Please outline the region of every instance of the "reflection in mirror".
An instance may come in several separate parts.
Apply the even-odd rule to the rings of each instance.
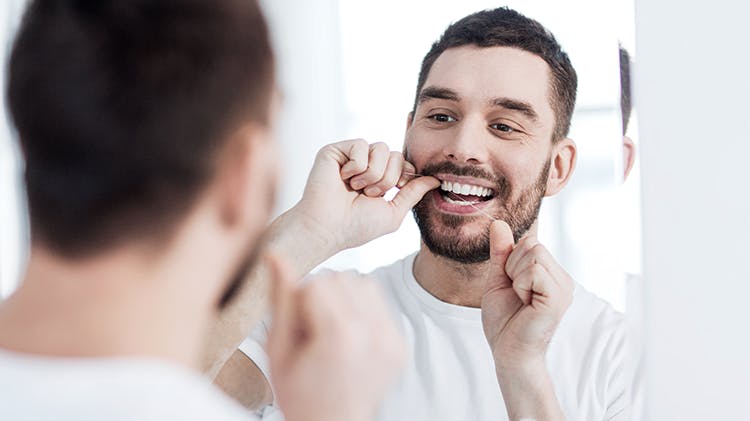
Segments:
[[[370,143],[385,142],[392,151],[405,151],[419,174],[436,176],[443,184],[416,207],[419,224],[407,217],[398,232],[336,255],[322,266],[370,271],[386,286],[386,295],[393,301],[411,353],[405,376],[385,399],[379,415],[386,419],[482,419],[502,419],[526,414],[527,404],[541,420],[564,414],[570,419],[627,419],[630,408],[624,339],[625,272],[639,273],[637,163],[624,184],[623,134],[618,45],[632,46],[632,5],[624,3],[614,9],[588,2],[510,4],[548,28],[567,52],[578,76],[577,100],[570,129],[559,136],[558,118],[565,113],[565,63],[559,63],[561,53],[546,58],[517,46],[477,48],[462,46],[460,41],[435,55],[418,81],[423,57],[447,26],[476,11],[496,6],[483,1],[437,6],[432,2],[388,2],[368,5],[323,0],[314,7],[289,8],[282,2],[265,3],[287,67],[280,83],[290,93],[281,134],[288,162],[286,191],[296,192],[282,208],[292,206],[299,196],[317,148],[336,139],[363,138]],[[559,288],[548,308],[561,310],[542,331],[555,332],[541,365],[524,363],[536,353],[524,347],[523,358],[512,351],[518,342],[537,343],[530,325],[502,322],[534,319],[546,278]],[[498,279],[513,279],[521,311],[509,317],[500,303],[513,297],[485,290],[488,272]],[[265,373],[262,327],[241,348]],[[532,380],[535,400],[526,402],[509,383],[517,375]],[[508,272],[500,274],[485,261],[488,239],[500,257],[509,252],[508,262],[494,261]],[[491,223],[477,207],[511,223],[509,227],[496,225],[488,238],[483,238]],[[526,232],[529,212],[546,191],[538,222]],[[297,153],[300,126],[311,141],[304,153]],[[541,267],[542,273],[527,278],[524,270]],[[512,238],[530,234],[513,249]],[[310,98],[316,99],[315,114],[310,114]],[[532,366],[534,374],[513,371]],[[636,122],[631,116],[630,133],[635,133]],[[565,296],[574,303],[568,309]]]

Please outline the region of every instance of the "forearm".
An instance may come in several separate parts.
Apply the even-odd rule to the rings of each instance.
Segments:
[[[227,307],[223,309],[210,329],[204,357],[203,369],[213,380],[240,344],[247,336],[265,313],[268,300],[270,274],[264,257],[271,254],[282,257],[296,278],[301,278],[322,262],[336,253],[338,249],[330,234],[324,232],[294,207],[273,221],[267,232],[266,243],[263,247],[258,263],[244,281],[238,293]]]
[[[555,393],[553,385],[544,361],[540,361],[532,364],[516,365],[509,367],[497,367],[497,376],[510,421],[518,421],[524,419],[531,419],[537,421],[561,421],[565,418]]]

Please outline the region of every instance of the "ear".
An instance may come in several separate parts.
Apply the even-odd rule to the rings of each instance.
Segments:
[[[568,182],[575,168],[577,156],[577,148],[575,143],[572,139],[564,138],[553,145],[550,166],[550,170],[547,182],[547,186],[545,196],[553,196],[562,190]]]
[[[622,182],[624,183],[633,167],[635,161],[636,151],[635,145],[631,138],[627,136],[623,136],[623,177]]]
[[[273,142],[270,137],[269,128],[255,123],[249,123],[236,131],[228,141],[217,163],[217,185],[220,217],[223,224],[229,226],[246,223],[248,218],[260,221],[264,224],[273,205],[272,200],[272,193],[267,190],[274,188],[277,175],[277,161]]]

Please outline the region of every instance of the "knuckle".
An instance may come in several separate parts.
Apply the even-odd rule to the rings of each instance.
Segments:
[[[540,243],[535,243],[530,247],[530,251],[535,254],[539,254],[544,253],[547,251],[546,247]]]
[[[389,148],[387,144],[383,142],[377,142],[370,145],[370,149],[373,151],[381,152],[385,151],[389,151]]]

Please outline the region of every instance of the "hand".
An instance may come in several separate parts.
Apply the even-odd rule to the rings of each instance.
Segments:
[[[372,420],[388,385],[395,379],[405,360],[405,345],[392,320],[382,296],[373,280],[349,274],[339,273],[321,276],[302,286],[293,286],[287,267],[276,258],[271,265],[274,276],[272,297],[273,305],[273,318],[268,343],[272,379],[277,399],[287,421],[336,421],[340,420],[357,421]]]
[[[492,349],[498,370],[522,367],[544,367],[544,358],[547,347],[563,315],[572,302],[573,282],[569,275],[563,270],[547,250],[532,236],[524,238],[515,246],[510,227],[503,221],[495,221],[490,227],[490,266],[486,288],[482,300],[482,318],[485,334]]]
[[[315,228],[313,235],[330,236],[331,254],[347,248],[356,247],[397,229],[410,209],[429,191],[438,187],[441,183],[433,177],[413,177],[415,170],[413,166],[404,160],[401,153],[390,151],[384,143],[369,144],[361,139],[344,141],[325,146],[318,153],[301,201],[291,210],[294,214],[306,219],[309,223],[304,225]],[[381,197],[393,187],[399,187],[400,191],[390,202]]]

